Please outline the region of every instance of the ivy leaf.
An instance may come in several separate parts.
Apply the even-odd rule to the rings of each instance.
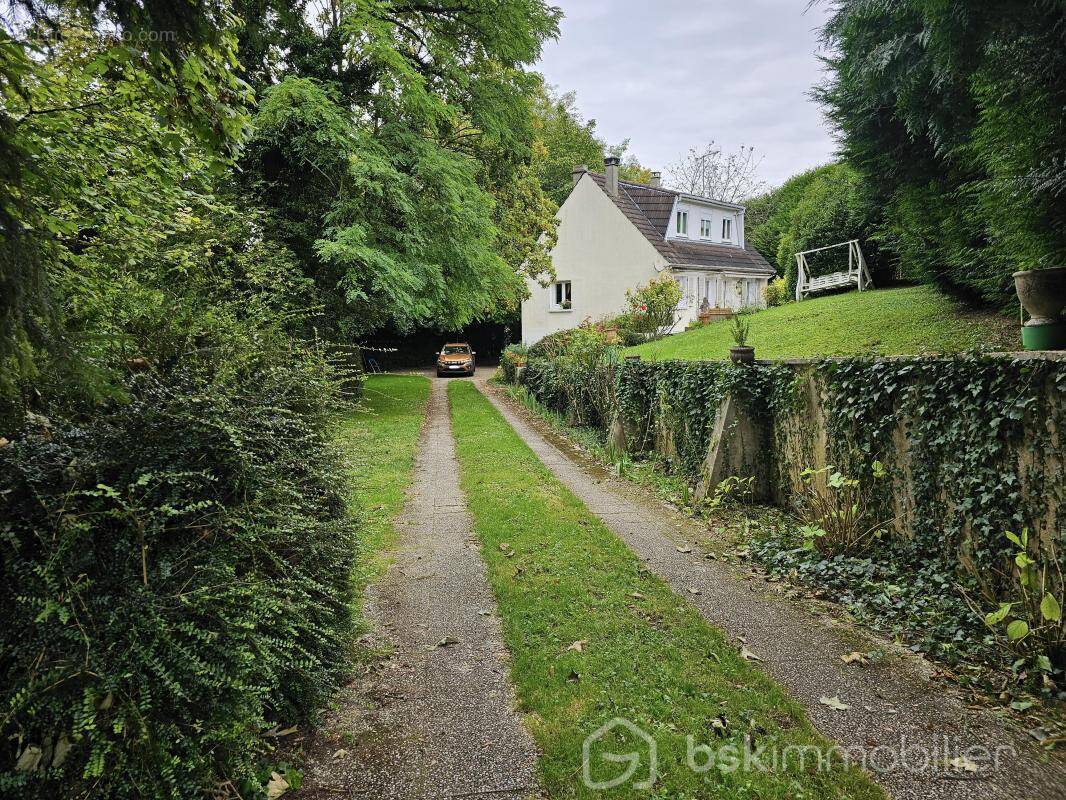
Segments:
[[[1013,620],[1007,627],[1007,636],[1012,641],[1016,641],[1021,639],[1027,635],[1029,631],[1029,626],[1024,620]]]
[[[1004,620],[1009,613],[1014,603],[1001,603],[997,610],[987,614],[984,619],[985,623],[990,626],[994,626]]]
[[[1062,619],[1061,607],[1057,599],[1051,593],[1046,592],[1041,602],[1040,607],[1041,613],[1045,620],[1057,622]]]

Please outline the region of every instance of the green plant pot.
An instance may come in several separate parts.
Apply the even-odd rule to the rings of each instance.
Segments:
[[[1036,325],[1024,325],[1021,329],[1022,346],[1026,350],[1066,350],[1066,322],[1059,321],[1046,324]]]

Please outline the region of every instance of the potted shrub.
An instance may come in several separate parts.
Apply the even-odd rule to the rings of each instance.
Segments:
[[[754,347],[747,345],[750,334],[750,324],[742,314],[737,314],[733,319],[731,330],[734,342],[734,346],[730,348],[730,358],[733,363],[740,364],[754,364]]]
[[[1017,294],[1020,302],[1030,318],[1022,327],[1022,346],[1028,350],[1054,350],[1066,348],[1066,324],[1059,314],[1066,305],[1066,267],[1049,268],[1020,271],[1013,274]]]

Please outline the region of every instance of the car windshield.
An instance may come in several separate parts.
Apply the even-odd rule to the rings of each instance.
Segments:
[[[465,354],[469,352],[469,347],[464,345],[446,345],[443,349],[443,355],[456,354]]]

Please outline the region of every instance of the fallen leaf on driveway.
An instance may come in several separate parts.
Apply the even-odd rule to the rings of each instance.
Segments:
[[[701,590],[699,588],[693,587],[689,587],[688,592],[693,595],[697,595],[701,594]]]
[[[266,792],[268,800],[275,800],[287,792],[290,787],[288,783],[283,776],[276,772],[272,772],[270,779],[267,784],[267,790]]]
[[[677,551],[681,553],[688,553],[692,551],[692,547],[686,544],[686,545],[677,546]]]
[[[479,615],[489,617],[487,616],[492,616],[492,612],[488,610],[479,610],[478,613]]]
[[[348,754],[348,750],[344,749],[339,749],[332,754],[332,759],[338,759],[342,758]]]
[[[820,703],[838,711],[846,710],[851,707],[841,701],[838,696],[831,697],[823,696],[819,698]]]
[[[762,659],[754,653],[746,648],[747,647],[742,647],[740,651],[740,656],[746,660],[757,661],[761,661]]]
[[[450,636],[446,636],[437,643],[436,647],[446,647],[452,645],[458,644],[459,640],[454,637]]]
[[[961,755],[951,759],[945,759],[944,764],[947,768],[968,772],[975,772],[979,771],[979,766],[964,755]]]
[[[865,653],[858,651],[854,651],[840,656],[840,658],[845,664],[856,663],[863,666],[869,663]]]
[[[566,648],[568,651],[583,652],[583,647],[587,644],[587,640],[576,640]]]

